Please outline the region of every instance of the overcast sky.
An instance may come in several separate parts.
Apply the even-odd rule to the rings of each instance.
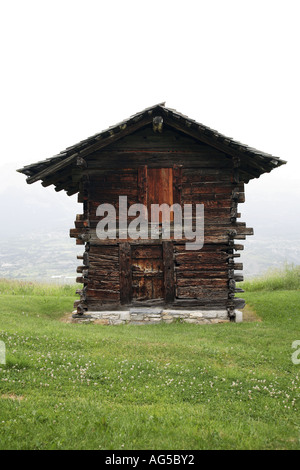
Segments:
[[[278,212],[279,219],[284,212],[285,220],[299,217],[299,136],[300,84],[299,48],[300,42],[299,13],[299,0],[228,0],[144,1],[11,0],[1,2],[0,21],[1,49],[1,147],[0,160],[2,204],[9,206],[9,191],[31,192],[33,199],[52,193],[54,202],[67,200],[65,193],[56,194],[52,188],[42,189],[39,182],[31,186],[26,185],[24,176],[16,173],[15,168],[52,156],[67,147],[145,108],[161,101],[196,120],[244,143],[287,160],[288,164],[250,183],[247,188],[246,197],[248,201],[241,209],[249,213],[250,225],[255,225],[255,211],[259,219]]]

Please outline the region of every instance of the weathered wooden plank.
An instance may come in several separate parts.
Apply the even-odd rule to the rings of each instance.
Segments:
[[[132,281],[133,283],[137,281],[140,282],[142,278],[149,278],[162,279],[165,277],[164,276],[163,272],[154,270],[149,272],[150,271],[144,271],[138,266],[132,266]]]
[[[229,256],[225,253],[219,252],[214,252],[188,251],[184,252],[184,251],[180,253],[176,253],[175,260],[177,265],[188,263],[192,264],[196,263],[201,265],[201,263],[205,264],[209,264],[216,265],[221,262],[226,262]]]
[[[181,165],[174,165],[173,168],[173,203],[176,204],[180,204],[181,206],[182,194],[182,178],[183,166]]]
[[[253,228],[247,228],[243,222],[239,222],[232,224],[226,225],[228,224],[209,225],[205,224],[204,231],[205,236],[207,235],[211,235],[215,234],[216,236],[226,234],[227,236],[227,242],[228,240],[229,232],[232,231],[234,232],[231,238],[236,238],[236,235],[241,234],[249,235],[253,234]],[[91,239],[98,238],[96,234],[96,229],[71,229],[70,232],[75,237],[81,234],[89,234]],[[118,239],[118,228],[116,231],[116,236]],[[110,245],[109,239],[105,240]],[[183,236],[182,239],[189,240]]]
[[[145,165],[143,166],[138,168],[138,179],[137,183],[138,187],[138,203],[142,204],[146,207],[147,207],[148,193],[148,177],[147,166]]]
[[[229,211],[232,205],[232,200],[230,196],[225,194],[215,195],[217,196],[205,195],[206,194],[200,195],[193,195],[186,196],[182,193],[182,203],[187,204],[204,204],[204,215],[209,210],[220,209],[224,209],[228,207]]]
[[[119,279],[120,273],[119,275],[119,269],[109,270],[109,268],[103,267],[98,268],[98,266],[91,266],[93,267],[89,267],[89,275],[91,279],[94,279],[114,281],[115,283],[119,283]]]
[[[100,264],[107,261],[111,263],[111,264],[116,263],[117,263],[118,259],[118,258],[116,255],[112,254],[107,254],[99,253],[95,255],[93,254],[90,255],[90,262],[92,265],[94,261],[95,262],[98,264]]]
[[[93,281],[94,282],[89,282],[89,290],[90,288],[94,288],[97,290],[106,289],[109,291],[119,293],[120,287],[119,283],[118,281],[103,279],[95,278],[94,276]]]
[[[226,289],[227,287],[228,279],[226,278],[222,279],[215,277],[213,279],[203,278],[195,278],[197,279],[189,278],[178,278],[177,276],[177,286],[180,287],[196,287],[202,293],[203,289],[210,288],[222,288]]]
[[[163,247],[163,252],[164,274],[164,279],[165,301],[168,303],[173,301],[175,296],[175,282],[174,263],[173,244],[172,242],[164,241],[162,245]]]
[[[189,265],[183,270],[179,270],[175,268],[176,277],[177,281],[180,279],[188,280],[190,279],[194,279],[198,280],[200,284],[205,281],[203,280],[210,279],[223,279],[228,280],[228,269],[223,269],[223,271],[220,267],[213,270],[202,270],[198,269],[198,270],[189,269]]]
[[[223,187],[225,188],[221,188],[220,192],[209,191],[201,193],[197,193],[196,191],[191,190],[187,192],[183,189],[182,196],[184,202],[190,201],[193,202],[204,203],[204,204],[209,202],[210,201],[222,201],[227,200],[228,202],[227,203],[232,201],[230,188]]]
[[[228,267],[225,262],[221,265],[211,266],[205,265],[204,264],[203,268],[201,264],[186,264],[179,266],[175,266],[175,271],[177,279],[180,278],[224,278],[228,279]]]
[[[93,255],[99,256],[98,255],[100,254],[113,256],[117,258],[118,258],[119,254],[119,250],[118,247],[114,247],[107,245],[104,244],[100,247],[91,247],[89,251],[89,256],[90,254],[92,260]]]
[[[84,174],[89,175],[90,184],[92,187],[98,185],[105,187],[113,187],[122,186],[128,184],[133,186],[137,184],[138,173],[138,169],[127,169],[125,168],[120,171],[114,171],[113,173],[107,170],[105,173],[98,172],[97,170],[88,169]]]
[[[120,302],[119,300],[107,299],[92,299],[92,298],[88,300],[88,311],[118,310],[120,310],[125,307],[120,306]]]
[[[219,216],[211,211],[207,211],[205,218],[205,225],[216,225],[231,226],[232,221],[228,209],[226,209],[226,215],[223,211]],[[101,218],[95,219],[93,215],[89,222],[89,228],[96,229],[100,219]],[[127,228],[131,221],[136,219],[136,215],[131,217],[127,217]],[[174,230],[174,225],[171,219],[170,226],[171,235]],[[192,219],[193,228],[195,228],[196,220],[195,216]],[[151,224],[149,221],[148,226],[148,233],[151,234]],[[120,219],[117,213],[116,219],[118,223]],[[182,227],[184,227],[184,219],[182,219],[183,223],[182,222]],[[77,228],[83,228],[86,226],[81,225],[81,226]],[[150,220],[150,213],[147,218]],[[170,217],[172,220],[172,212]],[[188,218],[185,219],[188,220]]]
[[[228,184],[233,182],[232,174],[230,170],[221,170],[206,168],[208,169],[194,168],[190,169],[183,167],[182,174],[182,185],[193,184],[204,184],[208,185],[213,184],[220,184],[224,183]]]
[[[196,183],[187,185],[187,184],[183,185],[182,191],[184,196],[193,195],[202,195],[207,194],[214,198],[216,194],[221,194],[225,195],[230,196],[232,192],[232,183],[214,183],[206,184],[200,183],[194,184]]]
[[[226,243],[228,240],[228,233],[221,233],[223,234],[209,235],[205,235],[205,243],[218,245]],[[102,240],[96,237],[90,237],[89,240],[90,245],[95,247],[103,245],[109,245],[113,246],[118,245],[123,242],[117,239],[111,240]],[[142,245],[140,244],[149,245],[151,244],[156,245],[158,242],[158,240],[146,239],[139,239],[137,240],[129,240],[130,245]],[[180,243],[184,245],[190,240],[184,239],[180,240],[176,240],[176,243]],[[235,237],[239,239],[243,239],[247,238],[243,235],[242,235]],[[79,244],[85,244],[83,242]]]
[[[188,165],[195,168],[207,168],[209,169],[217,167],[227,169],[232,168],[231,162],[225,157],[221,157],[215,156],[212,152],[213,158],[210,158],[207,153],[202,155],[198,152],[188,153],[189,152],[155,151],[151,150],[145,151],[136,151],[121,152],[103,152],[93,155],[94,159],[90,158],[88,162],[88,168],[93,170],[106,168],[108,170],[124,168],[130,167],[136,169],[141,165],[141,161],[149,167],[147,168],[159,168],[176,165]]]
[[[103,195],[106,195],[110,197],[118,196],[124,194],[131,198],[137,197],[138,193],[138,189],[136,184],[132,186],[128,184],[120,185],[115,185],[107,187],[102,187],[104,186],[100,185],[94,184],[96,185],[91,186],[89,190],[89,194],[91,199],[96,201],[100,198],[99,200],[103,199]]]
[[[110,290],[106,288],[102,289],[96,289],[88,288],[86,294],[86,300],[88,303],[90,299],[103,300],[107,301],[108,300],[120,301],[120,294],[119,292]]]
[[[121,304],[126,304],[131,302],[132,296],[132,284],[131,261],[131,250],[129,242],[120,243],[119,248],[120,284],[120,298]]]
[[[195,298],[199,299],[208,298],[219,300],[227,300],[228,296],[228,288],[214,288],[216,287],[207,288],[200,286],[193,286],[183,287],[177,286],[176,293],[176,298]]]

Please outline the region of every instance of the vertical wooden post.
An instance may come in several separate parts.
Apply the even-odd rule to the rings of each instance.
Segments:
[[[131,248],[129,242],[121,242],[119,245],[119,263],[120,269],[119,267],[120,277],[120,300],[121,304],[127,304],[131,302],[132,298],[132,284],[131,261]]]
[[[174,205],[176,203],[181,204],[182,184],[182,166],[180,165],[174,165],[173,168],[173,201]]]
[[[174,278],[175,274],[174,269],[173,246],[173,241],[163,241],[162,243],[163,249],[163,253],[164,275],[165,299],[166,302],[169,303],[174,301],[175,293],[175,280]]]
[[[144,205],[147,209],[148,199],[148,194],[147,173],[147,166],[143,166],[138,168],[138,203]],[[147,220],[147,215],[145,210],[144,216]]]

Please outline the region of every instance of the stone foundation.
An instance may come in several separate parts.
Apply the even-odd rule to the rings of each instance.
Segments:
[[[129,310],[121,311],[88,311],[83,315],[73,315],[74,321],[93,322],[100,324],[112,325],[129,324],[134,324],[141,325],[146,324],[169,323],[176,321],[197,324],[209,324],[229,322],[230,320],[227,309],[217,310],[184,310],[180,309],[176,310],[160,308],[145,308],[130,308]]]

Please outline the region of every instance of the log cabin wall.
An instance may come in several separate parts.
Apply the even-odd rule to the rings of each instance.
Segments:
[[[77,268],[83,275],[76,280],[84,284],[80,301],[76,302],[78,313],[106,310],[123,310],[131,306],[153,306],[175,308],[187,308],[225,311],[232,315],[236,306],[243,307],[243,300],[233,299],[236,288],[235,282],[243,277],[234,275],[234,269],[242,269],[242,265],[234,262],[234,251],[244,248],[232,242],[234,238],[243,238],[252,231],[245,228],[245,224],[237,223],[237,203],[244,201],[244,186],[239,181],[235,163],[231,157],[178,131],[165,126],[162,133],[154,133],[152,126],[148,126],[89,156],[84,162],[79,199],[84,204],[84,212],[75,223],[76,229],[71,231],[71,236],[76,236],[78,244],[85,243],[84,266]],[[100,241],[96,235],[96,226],[99,220],[96,214],[97,207],[104,203],[113,204],[118,212],[120,195],[128,196],[128,206],[137,203],[149,204],[156,203],[204,204],[205,224],[205,243],[203,249],[196,251],[186,251],[185,240],[132,240]],[[167,194],[168,200],[154,200],[152,186],[162,186],[159,176],[163,172],[167,187],[171,181],[172,195]]]

